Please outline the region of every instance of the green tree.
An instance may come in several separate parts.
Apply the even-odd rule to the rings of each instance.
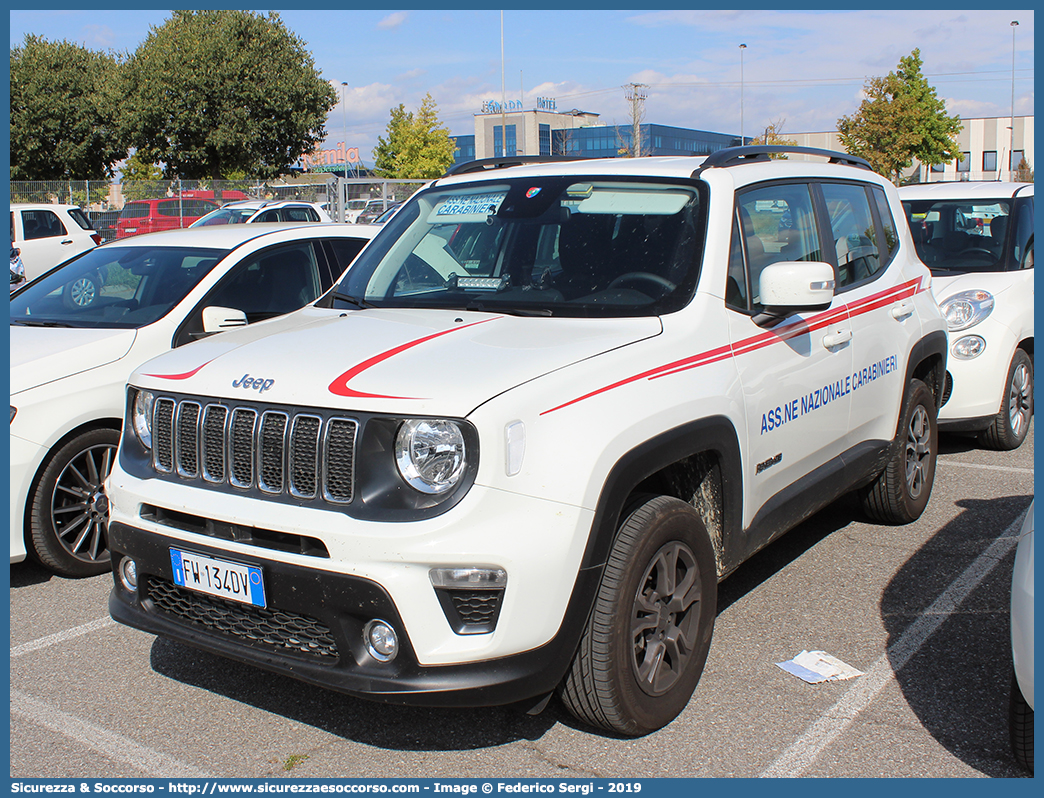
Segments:
[[[378,143],[373,152],[375,163],[374,172],[377,176],[392,179],[432,179],[441,176],[453,162],[455,145],[448,131],[439,121],[437,105],[429,93],[425,95],[417,114],[406,111],[403,104],[390,110],[390,120],[386,130],[388,137],[378,136]]]
[[[174,11],[168,21],[153,29],[127,63],[128,96],[124,116],[130,142],[145,161],[164,164],[167,177],[220,179],[228,175],[245,173],[263,177],[275,176],[324,139],[326,117],[337,101],[337,93],[321,76],[302,40],[286,28],[276,12],[266,16],[250,11],[208,10],[200,11]]]
[[[779,146],[796,146],[796,140],[785,138],[783,135],[783,129],[786,122],[786,118],[780,118],[766,126],[763,133],[752,138],[751,145]],[[788,156],[783,153],[772,153],[768,156],[772,159],[778,159],[787,160]]]
[[[10,50],[10,136],[11,180],[103,180],[113,177],[115,164],[127,155],[127,147],[118,125],[121,92],[120,63],[116,56],[92,51],[66,41],[51,42],[34,35],[27,35],[22,45]]]
[[[850,154],[865,158],[876,170],[898,184],[903,170],[911,166],[915,158],[926,166],[941,164],[960,157],[956,138],[963,126],[958,116],[948,116],[944,101],[938,98],[935,90],[921,73],[922,63],[919,50],[915,48],[910,56],[901,58],[897,70],[884,77],[870,78],[864,86],[865,97],[856,113],[838,120],[839,138]]]

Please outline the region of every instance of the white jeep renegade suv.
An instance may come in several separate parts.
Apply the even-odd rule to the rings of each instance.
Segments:
[[[125,432],[109,484],[114,582],[109,612],[123,623],[342,692],[388,702],[463,706],[543,701],[557,690],[570,712],[594,726],[636,736],[666,725],[685,707],[704,668],[716,613],[716,585],[754,552],[849,490],[861,490],[870,515],[888,524],[919,517],[932,489],[937,448],[936,418],[946,359],[946,329],[891,185],[857,158],[811,150],[830,162],[769,160],[776,147],[723,150],[708,157],[600,160],[520,159],[468,163],[415,195],[381,231],[336,288],[313,305],[279,320],[200,341],[149,362],[130,377]]]

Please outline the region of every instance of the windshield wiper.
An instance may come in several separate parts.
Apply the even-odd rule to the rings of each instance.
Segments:
[[[332,294],[333,299],[343,301],[362,309],[375,308],[375,305],[365,299],[342,293],[338,291],[334,291]]]
[[[74,325],[65,322],[51,321],[21,320],[16,320],[12,319],[10,323],[13,325],[33,327],[72,328]]]
[[[481,312],[496,313],[507,315],[526,317],[549,317],[553,315],[552,310],[547,308],[493,307],[489,306],[478,300],[474,300],[465,305],[465,310]]]

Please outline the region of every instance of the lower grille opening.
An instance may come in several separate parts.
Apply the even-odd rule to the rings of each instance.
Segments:
[[[316,619],[299,614],[244,605],[178,588],[173,582],[149,574],[145,581],[144,594],[159,612],[212,632],[218,632],[254,643],[259,643],[285,654],[293,654],[330,663],[336,661],[339,655],[336,643],[328,627]]]
[[[453,631],[458,634],[473,634],[490,633],[495,629],[501,607],[504,589],[459,589],[437,588],[436,592],[445,615]]]
[[[324,542],[318,539],[300,535],[235,524],[220,522],[186,513],[150,505],[143,505],[140,514],[142,518],[170,527],[211,537],[234,541],[278,551],[322,558],[329,558],[329,553]]]

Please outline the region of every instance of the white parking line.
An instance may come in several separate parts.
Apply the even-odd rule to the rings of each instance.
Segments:
[[[11,649],[10,658],[15,658],[31,652],[36,651],[67,640],[72,639],[115,624],[111,617],[104,617],[79,626],[22,644]]]
[[[131,766],[149,777],[213,778],[213,776],[185,763],[139,744],[121,735],[112,732],[62,711],[51,705],[12,689],[10,695],[12,716],[19,715],[38,725],[63,735],[113,759]]]
[[[967,463],[941,459],[937,459],[937,464],[943,466],[963,468],[979,470],[986,470],[1033,475],[1035,473],[1033,468],[1027,468],[991,465]]]
[[[877,660],[865,677],[861,677],[845,695],[781,755],[776,761],[760,774],[761,778],[798,777],[811,766],[822,751],[843,733],[884,687],[894,680],[895,675],[918,651],[930,635],[944,623],[982,580],[1014,548],[1025,516],[1024,511],[906,630],[884,655]]]

